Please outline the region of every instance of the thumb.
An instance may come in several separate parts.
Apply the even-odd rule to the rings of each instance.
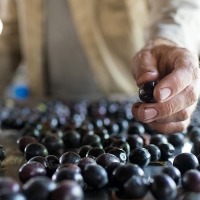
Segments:
[[[155,55],[153,55],[151,49],[143,49],[143,50],[136,54],[134,58],[133,59],[131,66],[131,70],[134,78],[136,81],[138,87],[140,87],[144,82],[149,81],[157,81],[159,78],[159,73],[157,67],[157,61],[155,57]]]

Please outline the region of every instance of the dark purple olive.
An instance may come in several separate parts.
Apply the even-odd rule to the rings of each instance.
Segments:
[[[80,133],[76,132],[78,131],[72,130],[68,130],[70,131],[66,131],[63,136],[63,140],[66,148],[76,148],[80,147],[81,141],[81,137]]]
[[[138,198],[143,198],[147,193],[148,192],[150,183],[149,182],[146,177],[134,175],[128,179],[124,184],[124,192],[128,197],[133,199]]]
[[[96,159],[97,164],[98,164],[105,168],[106,166],[112,162],[120,162],[118,158],[114,155],[109,153],[105,153],[103,154],[98,156]]]
[[[41,131],[34,127],[35,128],[29,128],[23,131],[22,136],[29,136],[37,138],[35,139],[40,139],[41,137]]]
[[[143,147],[144,142],[143,141],[142,137],[138,136],[140,135],[135,134],[133,135],[128,135],[127,139],[126,140],[130,146],[131,151],[132,150],[136,148],[140,148]]]
[[[173,145],[169,143],[160,143],[158,146],[161,152],[161,155],[160,160],[163,161],[167,161],[168,159],[173,157],[174,155],[175,149]]]
[[[151,159],[151,155],[148,151],[147,149],[143,148],[137,148],[133,149],[130,153],[129,157],[129,161],[134,164],[136,164],[141,167],[142,167],[142,168],[147,166],[149,163]]]
[[[112,146],[108,146],[104,148],[105,153],[107,153],[111,150],[117,148]]]
[[[150,144],[155,144],[153,145],[159,146],[160,143],[168,143],[168,141],[166,137],[167,136],[165,136],[161,134],[155,134],[157,135],[153,135],[150,139]]]
[[[154,175],[152,178],[150,186],[150,189],[153,195],[156,199],[157,200],[174,200],[177,196],[177,189],[176,185],[174,181],[171,177],[166,174],[160,174],[158,175]]]
[[[16,193],[20,192],[21,188],[19,182],[13,178],[9,177],[0,177],[0,191],[2,190],[6,190],[12,193]]]
[[[107,130],[109,134],[110,135],[114,134],[118,134],[120,129],[119,130],[119,126],[115,121],[111,121],[110,119],[109,123],[105,123],[104,121],[104,126]]]
[[[82,176],[81,173],[79,173],[72,169],[63,168],[59,170],[54,173],[52,177],[52,180],[58,183],[59,182],[66,180],[73,180],[80,184],[82,188],[84,185],[84,181]]]
[[[47,162],[48,166],[57,165],[59,165],[59,160],[57,156],[53,155],[49,155],[44,158],[48,161]]]
[[[112,162],[108,164],[105,168],[106,169],[109,181],[110,185],[111,184],[111,180],[113,171],[118,167],[124,165],[123,163],[117,162]]]
[[[126,152],[127,155],[129,155],[130,151],[130,145],[128,144],[129,143],[120,139],[115,140],[117,141],[112,142],[110,146],[111,146],[122,149]]]
[[[93,142],[89,144],[89,145],[93,147],[97,147],[103,149],[103,144],[102,146],[101,142]]]
[[[78,153],[82,159],[83,158],[86,157],[87,153],[91,148],[92,150],[92,146],[88,145],[84,145],[82,146],[78,149]]]
[[[32,161],[33,162],[27,163],[25,164],[20,167],[19,172],[19,178],[22,183],[24,183],[30,179],[31,178],[37,176],[46,176],[46,170],[44,166],[40,163]]]
[[[180,147],[184,145],[184,141],[185,135],[184,137],[183,133],[177,133],[173,134],[170,134],[168,137],[168,142],[170,143],[175,147]]]
[[[48,151],[46,147],[43,145],[39,143],[30,143],[32,144],[28,144],[24,150],[24,155],[27,161],[29,160],[35,156],[41,156],[46,157],[48,155]]]
[[[47,168],[47,164],[48,166],[46,158],[42,156],[35,156],[31,158],[27,163],[33,162],[37,162],[42,164],[45,168]]]
[[[60,164],[71,163],[75,164],[76,163],[82,158],[76,153],[71,151],[67,151],[69,152],[64,153],[59,159]]]
[[[56,200],[54,199],[64,200],[68,199],[79,200],[83,200],[84,196],[84,194],[83,190],[79,184],[75,181],[69,180],[65,180],[58,184],[57,188],[51,192],[50,196],[50,200]]]
[[[47,176],[51,178],[55,171],[56,171],[60,164],[59,165],[59,160],[57,156],[53,155],[49,155],[45,157],[45,158],[47,162],[47,169],[46,167],[47,172]]]
[[[161,152],[159,148],[155,145],[153,144],[148,144],[150,145],[146,145],[144,148],[148,150],[151,156],[151,160],[149,161],[158,161],[159,160],[161,156]]]
[[[168,175],[175,181],[176,185],[179,185],[181,178],[181,173],[180,172],[176,167],[172,166],[168,166],[164,167],[161,171],[163,173],[167,174]]]
[[[81,146],[82,145],[88,145],[93,142],[101,142],[101,139],[98,135],[94,134],[92,135],[85,135],[87,136],[83,137]]]
[[[101,139],[102,144],[104,141],[105,140],[109,138],[109,134],[107,129],[105,128],[98,128],[94,130],[94,134],[98,135]]]
[[[78,173],[81,173],[81,168],[75,164],[69,163],[65,163],[67,164],[60,165],[56,170],[56,171],[60,171],[59,170],[64,168],[65,169],[69,169],[73,170]]]
[[[43,177],[39,176],[38,177],[34,177],[28,180],[23,186],[22,190],[25,195],[29,200],[33,200],[37,199],[44,200],[48,199],[50,192],[52,192],[56,187],[56,183],[49,178],[47,177],[41,176]]]
[[[106,152],[102,149],[98,147],[94,147],[92,148],[87,152],[86,157],[89,157],[96,158],[100,155],[105,153]]]
[[[77,166],[81,168],[82,171],[84,171],[87,166],[90,165],[96,165],[97,164],[95,160],[93,158],[87,157],[83,157],[85,158],[81,158],[77,163]]]
[[[3,161],[6,157],[6,153],[5,149],[1,144],[0,147],[0,161]]]
[[[0,190],[0,199],[3,200],[27,200],[27,199],[24,194],[20,193],[21,192],[17,193],[10,193],[10,192],[6,190],[2,190],[1,192]]]
[[[193,147],[193,153],[198,156],[200,153],[200,140],[198,140],[194,142]]]
[[[195,169],[199,164],[197,157],[194,154],[190,153],[181,153],[179,154],[174,158],[173,165],[174,166],[177,168],[178,168],[182,175],[188,170],[193,169]]]
[[[191,142],[194,143],[199,140],[200,136],[200,127],[193,127],[192,129],[188,131],[188,135]]]
[[[38,141],[35,137],[31,136],[24,136],[20,137],[17,141],[18,147],[21,152],[24,152],[25,147],[29,144],[32,143],[37,143]]]
[[[43,138],[41,142],[47,149],[49,153],[54,154],[55,154],[61,150],[62,150],[62,149],[64,145],[63,140],[58,136],[53,134],[49,134]]]
[[[116,119],[116,123],[117,123],[119,127],[119,131],[120,133],[126,131],[127,131],[127,130],[129,126],[129,124],[128,120],[125,119],[124,113],[123,114],[124,117],[122,118],[118,118]]]
[[[109,137],[109,138],[104,140],[103,144],[104,148],[111,145],[111,143],[112,143],[118,139],[114,137]]]
[[[118,148],[114,147],[116,148],[111,149],[108,153],[115,155],[119,160],[120,162],[125,164],[126,163],[128,158],[126,152],[122,149]]]
[[[137,122],[132,122],[131,124],[130,122],[127,132],[129,135],[134,135],[134,134],[142,136],[140,135],[143,135],[145,133],[145,129],[143,125],[141,124],[143,123]]]
[[[199,171],[195,169],[192,169],[187,171],[183,174],[182,179],[182,184],[183,188],[187,191],[194,192],[198,192],[199,194],[200,190],[200,173]]]
[[[154,89],[157,83],[158,82],[152,81],[146,81],[146,83],[145,81],[139,89],[139,96],[140,100],[146,103],[152,103],[156,102],[154,98],[153,91],[154,93]]]
[[[137,165],[135,164],[127,163],[127,164],[117,167],[113,172],[111,179],[111,184],[116,187],[120,189],[124,189],[123,188],[124,183],[132,176],[135,175],[143,176],[145,175],[143,169]]]
[[[89,187],[96,188],[101,188],[105,186],[108,182],[108,176],[106,170],[101,166],[97,164],[98,165],[88,165],[83,172],[83,177],[85,182]]]

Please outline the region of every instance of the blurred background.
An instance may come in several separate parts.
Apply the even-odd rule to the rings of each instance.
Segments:
[[[9,97],[20,100],[31,98],[56,97],[57,98],[78,99],[83,98],[95,99],[112,95],[126,95],[131,96],[137,94],[137,89],[131,74],[130,67],[131,61],[135,53],[141,49],[145,43],[145,34],[146,23],[148,16],[148,6],[145,0],[69,0],[36,0],[32,1],[20,0],[0,0],[0,93],[1,97]]]

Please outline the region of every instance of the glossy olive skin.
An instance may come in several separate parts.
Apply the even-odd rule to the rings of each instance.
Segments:
[[[148,151],[147,149],[143,148],[137,148],[133,149],[130,153],[129,157],[129,161],[134,164],[136,164],[141,167],[142,167],[142,168],[147,166],[149,163],[151,159],[151,155]]]
[[[81,158],[79,155],[79,154],[76,153],[71,151],[67,151],[69,152],[64,153],[59,159],[60,164],[70,163],[74,164],[78,162]]]
[[[87,157],[83,157],[85,158],[80,159],[77,164],[77,165],[82,171],[83,172],[88,165],[96,165],[97,164],[95,160],[93,158]]]
[[[66,131],[63,136],[62,138],[64,143],[67,149],[68,148],[76,148],[80,147],[81,140],[81,136],[80,133],[76,132],[78,131],[72,130],[70,131]]]
[[[151,161],[158,161],[159,160],[161,156],[161,152],[159,148],[155,145],[154,144],[151,144],[147,145],[143,148],[146,148],[149,152],[151,155]]]
[[[100,155],[104,154],[106,152],[104,150],[98,147],[93,147],[87,152],[86,157],[92,157],[96,158]]]
[[[170,134],[168,137],[168,142],[170,143],[175,147],[180,147],[184,145],[184,141],[185,135],[184,137],[183,133],[173,133],[175,134]]]
[[[41,156],[46,157],[48,155],[48,151],[46,147],[42,144],[38,143],[30,143],[32,144],[28,144],[25,148],[24,151],[24,155],[27,161],[36,156]]]
[[[113,171],[118,167],[124,165],[123,163],[119,162],[112,162],[106,166],[105,169],[106,169],[109,181],[110,186],[112,184],[111,181]]]
[[[200,173],[199,171],[195,169],[193,169],[186,171],[183,175],[182,180],[182,184],[183,188],[187,191],[194,192],[198,192],[199,194],[200,190]]]
[[[157,135],[153,135],[150,139],[150,144],[155,144],[153,145],[159,146],[160,143],[168,143],[168,141],[165,135],[159,134],[155,134]]]
[[[178,168],[182,175],[188,170],[193,169],[195,169],[199,164],[197,157],[194,154],[190,153],[182,153],[178,155],[174,158],[173,165],[174,166],[177,168]]]
[[[50,197],[49,199],[52,200],[58,199],[61,200],[71,199],[76,200],[83,200],[84,196],[84,194],[83,190],[80,185],[76,182],[71,180],[66,180],[64,181],[63,181],[58,185],[56,189],[51,192]]]
[[[156,199],[157,200],[174,200],[177,196],[178,192],[177,191],[176,185],[174,181],[171,177],[166,174],[160,174],[152,177],[151,183],[150,185],[150,189],[153,195]]]
[[[154,98],[153,93],[155,87],[157,83],[154,81],[148,81],[144,83],[143,83],[141,87],[139,89],[139,96],[140,100],[146,103],[152,103],[156,102]]]
[[[139,122],[132,122],[131,124],[130,122],[127,132],[129,135],[134,135],[134,134],[142,136],[140,135],[143,135],[145,133],[145,129],[143,125]]]
[[[123,186],[126,181],[132,176],[135,175],[144,176],[144,170],[142,168],[135,164],[127,163],[127,164],[117,167],[113,172],[111,179],[111,184],[116,187],[123,190]]]
[[[149,189],[150,184],[146,177],[134,175],[135,176],[133,176],[126,181],[124,185],[124,193],[130,198],[136,199],[137,198],[143,198],[147,193]]]
[[[174,153],[175,149],[173,145],[169,143],[160,143],[158,146],[161,152],[161,155],[160,160],[163,161],[167,161],[168,159],[173,157],[174,155]]]
[[[181,173],[180,172],[176,167],[172,166],[167,166],[163,168],[161,172],[166,174],[170,176],[175,182],[177,185],[178,185],[181,179]]]
[[[25,183],[22,188],[23,194],[28,198],[26,199],[33,200],[38,199],[42,200],[46,200],[48,197],[51,191],[53,191],[56,187],[56,183],[49,178],[42,176],[43,177],[38,176],[40,177],[36,177],[32,178]]]
[[[46,176],[46,170],[44,166],[41,163],[33,161],[29,163],[27,163],[25,164],[20,167],[19,172],[19,178],[22,183],[24,183],[33,177],[40,176]]]
[[[106,153],[99,155],[96,159],[97,164],[98,164],[105,168],[107,165],[113,162],[120,162],[119,158],[116,156],[110,153]]]
[[[131,151],[132,150],[139,147],[143,147],[144,142],[142,138],[143,137],[138,136],[140,135],[135,134],[133,135],[128,135],[126,140],[130,146]]]
[[[25,147],[29,144],[32,143],[37,143],[38,142],[36,138],[32,136],[27,136],[29,135],[25,136],[21,136],[20,138],[18,138],[17,142],[19,150],[22,152],[24,152]]]
[[[55,172],[52,177],[53,178],[51,179],[57,183],[61,182],[65,180],[71,180],[75,181],[80,184],[81,187],[85,186],[84,185],[84,181],[82,176],[81,173],[78,172],[72,169],[62,168],[64,169],[61,169]]]
[[[21,187],[19,182],[13,178],[9,177],[0,177],[0,191],[5,190],[9,191],[11,193],[16,193],[20,192]]]
[[[117,148],[113,148],[115,149],[111,149],[108,153],[115,155],[119,160],[121,163],[126,163],[128,158],[126,153],[123,149]]]
[[[108,176],[106,170],[101,166],[97,164],[98,165],[91,165],[87,166],[83,172],[83,176],[85,183],[89,186],[93,188],[101,188],[105,186],[108,182]]]

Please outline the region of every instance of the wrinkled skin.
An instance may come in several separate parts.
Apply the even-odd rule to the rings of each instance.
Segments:
[[[185,130],[189,124],[191,116],[195,109],[197,104],[198,98],[200,94],[200,74],[199,63],[197,55],[184,48],[181,48],[166,40],[158,39],[148,44],[144,49],[137,53],[133,60],[131,68],[134,79],[135,78],[138,88],[146,81],[158,81],[158,82],[154,90],[154,97],[157,103],[146,103],[138,102],[133,105],[132,112],[135,118],[150,125],[154,128],[162,133],[170,133],[181,132]]]

